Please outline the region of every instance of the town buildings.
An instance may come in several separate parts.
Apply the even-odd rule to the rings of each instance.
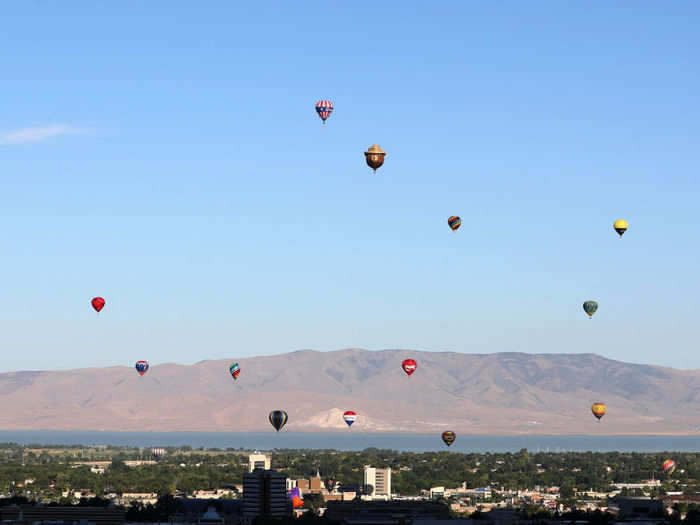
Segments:
[[[73,506],[69,507],[56,507],[33,505],[17,505],[0,508],[0,519],[4,522],[33,524],[39,522],[58,522],[64,525],[88,523],[99,525],[122,525],[125,521],[125,512],[124,508],[112,507],[105,508]]]
[[[248,460],[248,472],[252,472],[256,469],[270,470],[271,466],[271,457],[264,454],[255,453],[249,455]]]
[[[290,514],[291,508],[288,500],[286,488],[286,475],[276,471],[258,469],[244,475],[243,494],[243,517],[248,524],[258,517],[284,517]]]
[[[364,468],[363,486],[364,484],[364,494],[373,498],[378,496],[387,498],[391,498],[391,468],[384,468],[382,469],[376,468],[366,465]]]

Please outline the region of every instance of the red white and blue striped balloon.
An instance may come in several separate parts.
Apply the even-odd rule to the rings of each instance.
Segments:
[[[357,414],[353,411],[347,411],[343,414],[343,418],[347,425],[350,426],[354,423],[357,417]]]
[[[135,367],[138,373],[142,376],[148,371],[149,367],[148,361],[140,360],[136,362]]]
[[[333,102],[326,100],[322,100],[317,102],[315,107],[316,111],[323,122],[325,124],[326,119],[329,117],[333,110]]]

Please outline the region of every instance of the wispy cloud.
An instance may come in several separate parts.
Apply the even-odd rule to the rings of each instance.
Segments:
[[[59,136],[81,134],[85,133],[85,130],[68,125],[51,125],[49,126],[35,127],[25,128],[0,134],[0,145],[4,145],[41,142],[47,139]]]

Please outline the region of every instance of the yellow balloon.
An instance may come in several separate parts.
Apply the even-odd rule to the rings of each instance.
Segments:
[[[591,408],[593,415],[599,420],[605,415],[607,411],[607,406],[603,403],[594,403]]]
[[[628,224],[626,220],[622,219],[621,219],[614,221],[614,228],[616,232],[620,235],[620,237],[625,233],[628,228]]]

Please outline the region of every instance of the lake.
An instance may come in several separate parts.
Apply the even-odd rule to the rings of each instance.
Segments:
[[[350,429],[346,432],[323,433],[275,432],[240,433],[202,432],[132,432],[90,431],[0,431],[0,442],[8,443],[54,445],[110,445],[144,447],[190,446],[194,448],[235,448],[264,450],[301,448],[310,449],[329,449],[358,451],[372,447],[410,452],[450,450],[456,452],[514,452],[524,448],[532,452],[592,451],[596,452],[615,451],[660,452],[668,451],[687,452],[700,451],[700,436],[646,436],[546,435],[498,436],[458,434],[455,443],[448,449],[443,443],[439,433],[434,435],[414,434],[386,434],[354,433]]]

